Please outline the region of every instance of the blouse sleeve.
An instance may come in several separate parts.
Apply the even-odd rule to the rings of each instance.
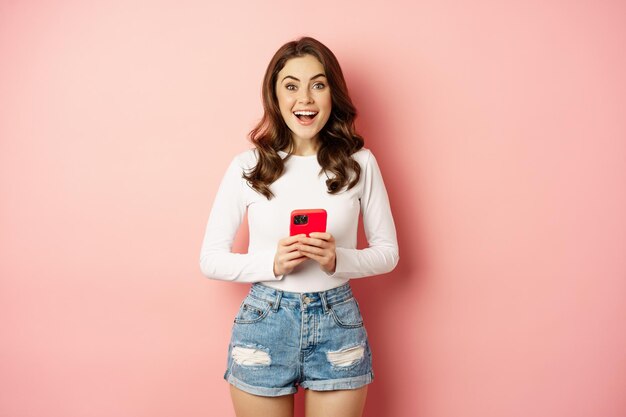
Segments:
[[[368,158],[365,164],[363,192],[360,199],[360,203],[364,229],[369,247],[362,249],[352,249],[336,247],[336,270],[330,277],[349,278],[358,278],[387,273],[394,269],[400,259],[395,226],[387,193],[379,167],[373,154],[368,151]]]
[[[271,249],[244,254],[231,253],[234,238],[246,212],[246,202],[243,188],[248,186],[242,177],[243,168],[236,156],[228,167],[219,187],[209,216],[201,249],[200,258],[200,268],[204,276],[214,279],[247,283],[263,281],[274,281],[282,279],[282,275],[275,277],[273,270],[275,251]]]

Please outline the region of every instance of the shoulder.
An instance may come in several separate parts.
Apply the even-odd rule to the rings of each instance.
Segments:
[[[248,170],[253,168],[256,166],[258,158],[258,152],[256,148],[252,148],[245,151],[239,153],[235,155],[232,161],[232,164],[235,164],[242,169]]]
[[[373,153],[372,153],[370,149],[364,147],[359,150],[351,155],[354,160],[357,161],[362,168],[366,168],[374,159]]]

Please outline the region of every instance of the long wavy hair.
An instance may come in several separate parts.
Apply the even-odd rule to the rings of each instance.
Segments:
[[[319,148],[317,154],[317,160],[321,167],[320,174],[325,173],[327,177],[326,184],[329,193],[336,194],[346,187],[350,189],[358,183],[361,171],[358,163],[351,156],[365,145],[363,138],[356,132],[354,123],[357,113],[349,95],[346,83],[338,61],[332,51],[320,42],[310,37],[304,37],[287,43],[278,49],[267,67],[262,86],[262,97],[264,112],[262,119],[248,135],[258,151],[258,159],[255,167],[243,175],[253,189],[265,196],[268,200],[275,196],[269,186],[284,173],[284,163],[278,151],[288,152],[286,159],[291,156],[294,146],[292,135],[280,112],[276,92],[276,78],[289,59],[310,55],[318,59],[324,68],[332,99],[331,113],[327,122],[319,133]]]

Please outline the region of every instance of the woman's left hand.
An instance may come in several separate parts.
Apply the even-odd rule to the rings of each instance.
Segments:
[[[323,270],[328,273],[335,273],[336,262],[335,239],[330,233],[312,232],[309,237],[301,237],[296,247],[302,255],[303,255],[318,262]]]

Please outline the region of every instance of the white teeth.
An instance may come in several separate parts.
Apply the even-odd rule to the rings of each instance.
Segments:
[[[318,114],[316,113],[318,112],[308,111],[298,111],[294,112],[295,115],[299,115],[310,116]]]

